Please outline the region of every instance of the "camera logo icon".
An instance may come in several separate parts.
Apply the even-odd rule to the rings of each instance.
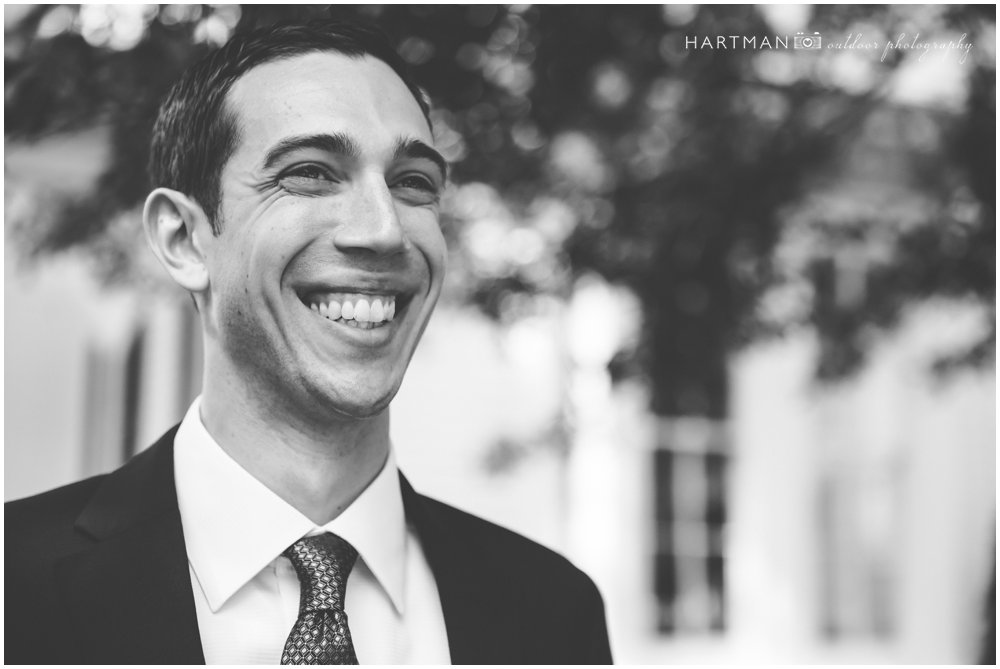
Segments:
[[[821,49],[822,38],[819,32],[815,32],[811,35],[807,35],[800,32],[793,37],[793,49],[814,50]]]

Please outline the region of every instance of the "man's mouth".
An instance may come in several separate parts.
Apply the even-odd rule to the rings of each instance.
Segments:
[[[314,292],[300,297],[304,304],[317,314],[329,320],[362,329],[370,329],[382,327],[393,321],[396,313],[397,296],[393,294],[381,294],[320,293]]]

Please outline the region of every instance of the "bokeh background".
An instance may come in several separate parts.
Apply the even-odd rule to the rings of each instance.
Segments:
[[[399,460],[417,487],[561,550],[594,577],[605,596],[616,660],[629,663],[720,662],[995,662],[995,6],[690,6],[504,6],[5,5],[4,401],[5,500],[112,469],[179,420],[200,385],[200,334],[194,311],[146,251],[139,224],[149,131],[158,101],[183,68],[239,31],[290,17],[351,16],[375,21],[389,34],[433,100],[435,136],[454,168],[442,218],[452,251],[446,293],[393,408],[393,437]]]

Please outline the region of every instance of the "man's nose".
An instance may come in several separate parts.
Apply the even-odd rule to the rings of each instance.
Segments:
[[[405,237],[397,209],[397,205],[383,176],[379,174],[370,174],[355,182],[355,187],[352,192],[350,206],[346,208],[334,231],[334,243],[341,251],[369,251],[375,254],[386,255],[399,252],[404,248]]]

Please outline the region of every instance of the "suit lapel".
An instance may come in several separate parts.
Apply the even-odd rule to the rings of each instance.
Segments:
[[[83,645],[99,663],[187,664],[204,662],[173,475],[173,438],[175,430],[171,430],[147,451],[132,459],[126,466],[109,475],[77,520],[76,527],[97,541],[90,549],[63,559],[56,566],[56,578]]]
[[[423,549],[436,581],[444,615],[452,664],[520,664],[515,645],[508,642],[518,634],[516,627],[517,613],[510,589],[502,586],[493,576],[497,572],[492,568],[495,558],[472,537],[459,533],[449,524],[436,503],[418,494],[401,474],[401,486],[407,519],[415,526]]]
[[[123,664],[205,664],[174,483],[173,440],[176,428],[164,435],[156,444],[107,477],[78,519],[75,527],[96,540],[91,548],[58,561],[55,577],[81,643],[92,662]],[[415,526],[439,591],[453,664],[519,664],[516,645],[506,641],[517,636],[518,614],[511,590],[495,579],[497,558],[466,532],[457,531],[437,503],[416,493],[406,479],[400,475],[406,518]]]

